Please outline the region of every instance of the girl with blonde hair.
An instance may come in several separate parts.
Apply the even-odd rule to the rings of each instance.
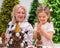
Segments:
[[[25,31],[28,31],[24,34],[24,40],[28,45],[32,45],[32,38],[33,38],[33,28],[32,25],[29,22],[25,21],[25,18],[26,18],[26,9],[22,6],[20,4],[18,4],[13,7],[13,10],[11,14],[12,14],[12,21],[11,21],[8,23],[7,30],[6,30],[6,34],[5,35],[7,39],[7,42],[9,42],[9,40],[11,35],[9,34],[11,31],[15,31],[18,32],[18,30],[17,29],[18,27],[20,27],[20,30],[19,31],[24,31],[25,32]],[[18,26],[17,28],[15,28],[16,27],[16,22],[19,22],[19,26]],[[18,33],[17,36],[18,36]],[[15,29],[16,29],[16,30]],[[17,30],[17,31],[16,30]]]

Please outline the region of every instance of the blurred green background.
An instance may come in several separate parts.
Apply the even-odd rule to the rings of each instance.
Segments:
[[[36,10],[37,8],[39,3],[43,3],[41,4],[46,5],[47,2],[49,5],[50,10],[52,8],[53,11],[51,13],[51,21],[53,21],[54,25],[55,33],[53,37],[53,41],[56,43],[60,44],[60,36],[59,38],[60,34],[59,31],[60,33],[60,0],[44,0],[41,2],[40,2],[37,0],[33,0],[32,4],[31,2],[31,6],[30,13],[29,11],[30,16],[28,20],[34,27],[34,23],[37,21]],[[11,19],[11,13],[13,6],[19,3],[21,1],[17,0],[3,0],[3,1],[0,14],[0,35],[1,37],[1,33],[6,31],[7,25],[8,23]],[[12,4],[12,2],[13,2],[13,3]]]

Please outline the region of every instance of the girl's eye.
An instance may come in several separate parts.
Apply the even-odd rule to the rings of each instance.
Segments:
[[[39,16],[39,18],[45,18],[45,16]]]
[[[25,14],[25,12],[22,12],[22,14]]]
[[[17,12],[19,14],[22,12]]]
[[[20,13],[25,14],[25,12],[17,12],[19,15]]]
[[[38,17],[41,18],[41,16]]]
[[[45,16],[42,17],[45,18]]]

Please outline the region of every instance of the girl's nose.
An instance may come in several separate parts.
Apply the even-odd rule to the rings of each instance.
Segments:
[[[40,19],[41,20],[43,20],[42,16]]]
[[[22,16],[24,14],[21,13],[18,15]]]

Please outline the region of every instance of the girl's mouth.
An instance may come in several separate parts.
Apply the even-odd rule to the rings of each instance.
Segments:
[[[22,16],[20,17],[20,15],[18,18],[24,18]]]

